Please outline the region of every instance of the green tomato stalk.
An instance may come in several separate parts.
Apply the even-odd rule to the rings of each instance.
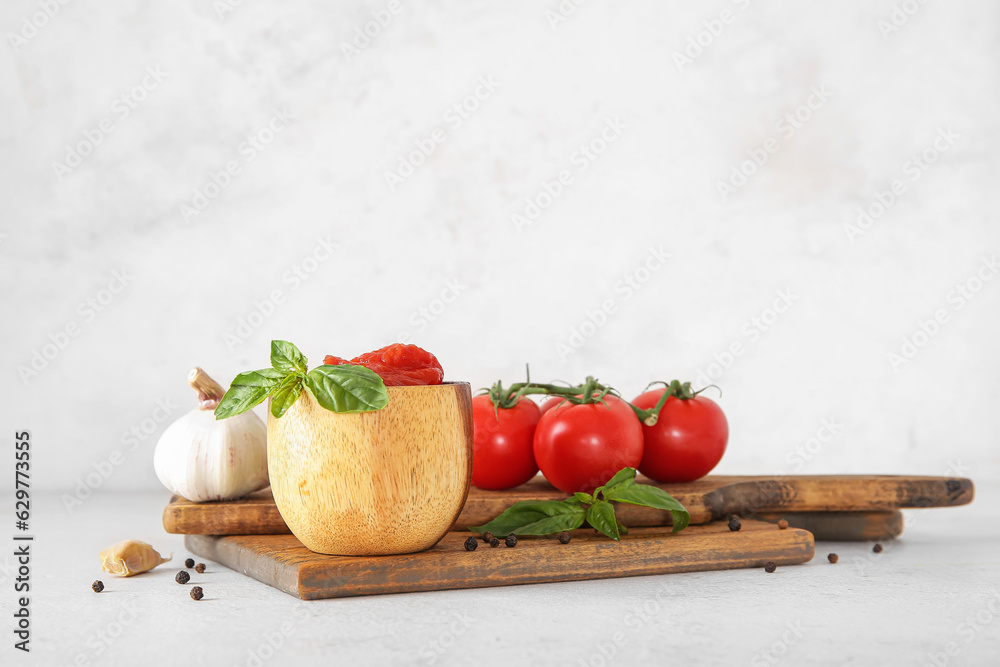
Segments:
[[[605,404],[604,397],[610,394],[627,403],[644,425],[652,426],[657,423],[659,413],[668,399],[673,396],[682,400],[692,399],[708,387],[693,392],[690,382],[681,383],[678,379],[670,382],[659,381],[651,383],[646,389],[656,384],[663,384],[666,389],[654,407],[647,410],[641,409],[625,399],[617,390],[601,383],[589,375],[581,385],[569,386],[531,382],[528,374],[525,382],[512,384],[508,387],[503,386],[502,381],[497,381],[491,388],[480,390],[489,396],[496,412],[500,409],[511,409],[526,395],[542,395],[559,396],[573,404]]]

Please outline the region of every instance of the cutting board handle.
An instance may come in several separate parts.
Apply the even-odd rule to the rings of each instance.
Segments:
[[[803,476],[753,479],[726,484],[706,494],[706,502],[714,520],[723,519],[734,513],[747,519],[764,510],[771,512],[785,509],[803,512],[850,511],[961,506],[970,503],[974,497],[974,484],[967,478],[860,475],[839,475],[835,476]]]

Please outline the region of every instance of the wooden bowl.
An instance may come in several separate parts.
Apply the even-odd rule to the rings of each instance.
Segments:
[[[341,415],[321,408],[306,390],[281,418],[275,419],[268,410],[268,465],[271,488],[279,512],[293,534],[311,551],[334,555],[382,555],[418,552],[434,546],[446,533],[463,508],[470,486],[473,455],[473,434],[470,384],[447,383],[440,385],[388,387],[389,404],[381,411]]]

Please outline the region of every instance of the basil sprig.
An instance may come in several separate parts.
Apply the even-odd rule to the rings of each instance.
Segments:
[[[295,403],[304,389],[325,409],[340,413],[354,413],[380,410],[388,404],[388,394],[383,381],[375,372],[361,366],[351,365],[321,365],[309,371],[307,358],[290,342],[274,339],[271,343],[271,368],[239,374],[233,381],[230,388],[220,401],[214,412],[217,419],[224,419],[247,411],[271,397],[271,414],[278,419]]]
[[[592,494],[577,492],[571,497],[561,501],[522,501],[514,504],[494,520],[482,526],[470,527],[470,531],[479,534],[489,532],[500,535],[513,533],[519,536],[528,535],[547,535],[580,528],[585,522],[611,539],[619,540],[621,535],[627,533],[627,528],[617,520],[612,502],[621,502],[670,511],[674,534],[690,524],[690,515],[680,502],[658,487],[635,482],[636,472],[634,468],[627,467],[622,469],[604,485],[596,489]]]

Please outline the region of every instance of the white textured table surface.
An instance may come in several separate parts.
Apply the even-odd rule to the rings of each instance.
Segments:
[[[38,498],[35,509],[31,657],[4,645],[1,664],[68,665],[152,665],[185,663],[191,665],[420,664],[517,664],[602,665],[708,663],[734,665],[817,664],[993,664],[1000,653],[1000,536],[993,510],[1000,495],[1000,484],[979,484],[975,503],[963,508],[914,511],[904,537],[876,555],[863,543],[819,543],[815,561],[766,574],[760,569],[304,602],[215,564],[192,581],[203,586],[207,598],[196,604],[172,578],[186,555],[181,537],[164,534],[159,518],[167,497],[162,494],[96,496],[69,515],[56,497]],[[144,539],[175,558],[151,574],[120,580],[99,571],[97,551],[125,538]],[[1,570],[3,617],[11,624],[13,561],[6,548]],[[97,596],[89,588],[95,578],[104,580],[107,589]],[[841,555],[837,566],[825,560],[831,550]]]

